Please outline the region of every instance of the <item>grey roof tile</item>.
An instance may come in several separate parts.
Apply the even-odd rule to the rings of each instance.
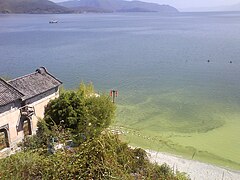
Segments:
[[[8,81],[9,84],[25,95],[23,98],[24,99],[28,99],[33,97],[37,95],[45,92],[56,87],[57,87],[63,83],[61,81],[57,79],[46,70],[46,68],[42,67],[38,69],[37,68],[36,72],[17,78],[12,80]]]
[[[24,95],[21,93],[16,89],[9,84],[7,82],[0,78],[0,106],[1,106],[5,105],[22,98]]]

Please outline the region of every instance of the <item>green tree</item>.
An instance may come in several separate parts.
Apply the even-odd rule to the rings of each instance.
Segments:
[[[79,87],[76,91],[66,91],[61,94],[60,97],[50,102],[46,108],[44,121],[46,122],[49,129],[55,125],[63,127],[71,132],[75,141],[80,143],[86,140],[97,136],[106,128],[110,125],[114,117],[116,107],[115,106],[107,95],[99,95],[95,93],[94,88],[92,84],[85,85],[84,83],[81,83]]]

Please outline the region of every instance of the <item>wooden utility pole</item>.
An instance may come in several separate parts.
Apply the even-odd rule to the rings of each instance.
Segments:
[[[112,102],[115,103],[115,98],[118,97],[118,91],[113,89],[110,91],[110,95],[112,98]]]

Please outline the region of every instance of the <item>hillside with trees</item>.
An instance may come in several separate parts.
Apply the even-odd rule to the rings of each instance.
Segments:
[[[20,145],[22,151],[0,160],[0,179],[159,179],[180,180],[189,179],[182,173],[178,172],[174,174],[171,168],[166,165],[159,166],[155,164],[150,163],[144,150],[139,148],[130,148],[127,143],[122,142],[117,135],[113,133],[108,129],[114,118],[116,106],[111,101],[110,97],[104,94],[99,95],[95,93],[93,86],[81,84],[78,90],[72,91],[66,91],[62,92],[59,98],[51,101],[47,106],[44,119],[39,120],[37,134],[26,138]]]
[[[55,3],[49,0],[0,0],[0,13],[13,13],[20,14],[24,13],[29,14],[56,14],[71,13],[94,12],[104,12],[102,13],[111,12],[149,12],[172,13],[177,13],[178,11],[177,9],[168,5],[161,5],[154,3],[150,3],[139,1],[135,1],[113,0],[80,0],[67,1],[59,3]]]
[[[156,3],[151,3],[140,1],[135,1],[115,0],[69,0],[71,1],[67,1],[59,3],[59,5],[69,8],[73,9],[76,12],[90,11],[103,12],[150,12],[169,13],[177,13],[178,11],[177,9],[171,6],[167,5],[160,5]]]
[[[72,12],[72,11],[65,7],[60,6],[55,3],[51,2],[53,1],[43,0],[0,0],[0,13],[25,13],[34,14],[57,13],[68,13]]]

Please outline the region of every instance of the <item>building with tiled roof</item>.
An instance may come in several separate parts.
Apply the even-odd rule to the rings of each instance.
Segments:
[[[34,72],[30,74],[8,81],[6,81],[0,78],[0,157],[7,154],[17,147],[17,143],[19,143],[26,136],[36,133],[38,119],[44,117],[44,110],[49,101],[59,96],[59,87],[62,83],[62,82],[49,73],[43,66]]]

